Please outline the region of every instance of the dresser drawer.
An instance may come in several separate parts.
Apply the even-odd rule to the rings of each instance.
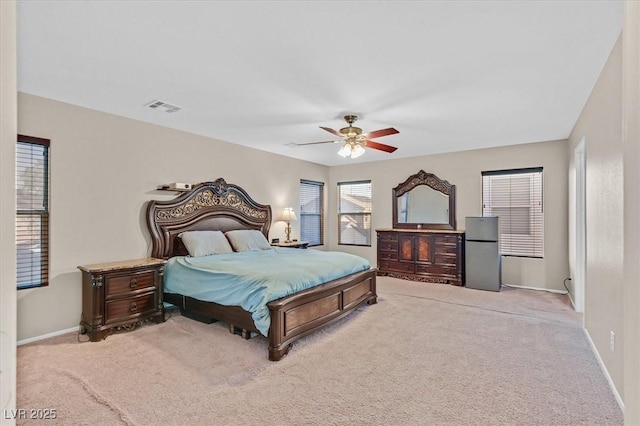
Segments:
[[[107,301],[105,305],[105,319],[106,323],[109,323],[122,320],[134,316],[157,310],[157,292],[151,292],[134,297]]]
[[[398,240],[398,234],[394,232],[395,233],[383,232],[378,232],[378,241],[381,242],[397,242]]]
[[[124,275],[106,276],[105,281],[105,296],[107,297],[121,295],[134,291],[155,287],[155,279],[153,270],[146,271]]]
[[[436,244],[436,253],[457,254],[458,250],[458,246],[456,244],[444,243],[438,243],[440,244]]]
[[[446,266],[450,266],[455,267],[457,264],[457,258],[456,254],[452,253],[436,253],[435,256],[435,261],[434,263],[439,265]]]
[[[397,251],[381,251],[380,250],[379,255],[380,260],[390,260],[397,261],[398,259],[398,255]]]
[[[457,244],[458,240],[458,236],[454,234],[455,235],[440,234],[436,234],[435,236],[434,234],[435,243],[437,244],[444,243]]]
[[[455,278],[457,275],[457,267],[453,266],[436,265],[432,264],[430,265],[416,264],[416,274],[421,274],[436,275],[451,278]]]
[[[378,249],[382,251],[393,251],[397,253],[398,249],[398,242],[396,241],[380,241],[378,244]]]
[[[414,263],[410,262],[404,262],[384,261],[380,261],[379,269],[384,272],[387,271],[394,271],[410,273],[414,273]]]

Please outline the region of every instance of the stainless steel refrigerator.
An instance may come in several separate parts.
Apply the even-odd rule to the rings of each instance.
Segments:
[[[501,257],[499,253],[499,238],[498,217],[493,216],[491,217],[466,217],[465,222],[465,286],[470,288],[494,291],[500,291],[501,283]]]

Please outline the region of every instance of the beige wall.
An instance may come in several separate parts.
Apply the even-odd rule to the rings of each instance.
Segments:
[[[622,87],[621,83],[622,45],[619,39],[570,136],[568,145],[569,167],[569,177],[573,177],[574,171],[573,151],[584,137],[585,142],[586,164],[586,240],[585,325],[587,331],[595,345],[618,391],[622,396],[623,372],[623,253],[623,209],[624,198],[623,183],[623,152],[621,119],[622,115]],[[609,350],[610,334],[613,330],[616,337],[616,351]],[[569,196],[572,201],[575,193],[575,181],[571,180]],[[570,216],[571,241],[573,241],[574,219]]]
[[[503,279],[505,283],[516,285],[564,291],[563,280],[568,276],[567,239],[567,161],[566,140],[537,143],[394,160],[345,166],[332,167],[330,186],[334,194],[337,182],[365,179],[371,179],[373,195],[372,218],[374,228],[387,228],[392,226],[391,196],[393,187],[404,181],[408,176],[421,170],[432,173],[456,186],[456,202],[457,228],[464,229],[465,216],[481,216],[482,181],[481,171],[543,166],[544,170],[545,238],[545,259],[506,258],[503,263]],[[376,265],[376,245],[369,247],[338,246],[336,240],[337,212],[336,197],[332,195],[329,200],[329,210],[327,225],[330,229],[330,247],[361,255]]]
[[[15,200],[10,194],[15,194],[15,152],[17,123],[16,82],[16,6],[14,1],[0,1],[0,80],[0,192],[3,196],[0,205],[0,397],[2,413],[16,408],[16,302]],[[2,420],[2,424],[15,424],[10,420]]]
[[[271,237],[284,237],[284,223],[276,221],[279,210],[286,206],[299,207],[299,182],[301,178],[327,182],[328,167],[293,159],[166,128],[25,94],[18,94],[18,132],[23,134],[51,139],[50,165],[51,169],[51,255],[50,272],[51,282],[50,287],[18,291],[18,341],[78,326],[81,313],[81,278],[77,265],[144,257],[150,254],[150,242],[144,218],[145,204],[150,199],[171,199],[177,194],[154,190],[159,185],[171,182],[197,183],[221,177],[244,188],[258,202],[272,205],[274,216]],[[293,235],[299,235],[299,223],[292,223]]]
[[[640,275],[640,190],[640,30],[640,2],[626,1],[622,36],[614,48],[569,139],[568,149],[569,163],[569,201],[575,198],[575,187],[573,155],[575,148],[584,137],[586,145],[587,238],[587,253],[585,307],[585,328],[624,406],[626,425],[640,425]],[[572,209],[569,215],[570,242],[574,239],[575,222]],[[571,243],[570,266],[573,275],[575,250]],[[616,336],[614,351],[610,347],[610,334],[613,330]]]
[[[640,425],[640,248],[640,177],[640,1],[625,1],[625,17],[622,39],[623,44],[622,63],[623,123],[624,181],[624,264],[625,274],[623,296],[624,302],[622,309],[624,313],[624,367],[625,423],[629,425]]]

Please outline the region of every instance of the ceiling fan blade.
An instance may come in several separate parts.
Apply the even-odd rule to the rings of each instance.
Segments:
[[[376,138],[384,136],[391,135],[399,133],[399,131],[394,128],[385,128],[387,129],[382,129],[370,132],[364,134],[364,136],[370,139]]]
[[[335,143],[340,143],[345,142],[342,140],[333,140],[329,141],[312,142],[308,143],[294,143],[293,145],[299,146],[312,145],[320,144]]]
[[[319,126],[322,129],[337,136],[342,138],[344,136],[341,134],[337,131],[333,129],[327,127]]]
[[[397,148],[392,146],[379,143],[374,141],[368,140],[365,141],[366,147],[369,148],[380,150],[389,153],[391,153],[398,149]]]

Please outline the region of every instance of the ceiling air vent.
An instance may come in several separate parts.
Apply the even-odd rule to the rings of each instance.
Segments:
[[[173,113],[178,111],[183,108],[160,100],[154,100],[144,105],[147,107],[152,109],[163,110],[168,113]]]

